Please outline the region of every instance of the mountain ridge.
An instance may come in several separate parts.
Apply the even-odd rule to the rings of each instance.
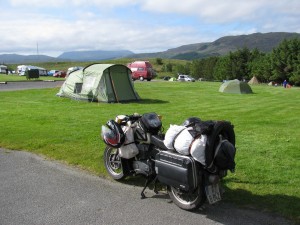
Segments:
[[[189,44],[191,45],[184,45],[161,52],[153,53],[148,53],[136,54],[131,57],[140,58],[155,57],[177,59],[182,59],[189,60],[214,56],[221,56],[227,54],[231,51],[235,51],[241,48],[246,47],[252,50],[256,48],[261,51],[266,53],[271,52],[273,48],[277,47],[284,39],[300,38],[300,33],[276,32],[271,32],[269,33],[255,33],[247,35],[227,36],[222,37],[212,42]]]
[[[58,56],[57,58],[60,59],[65,59],[77,61],[92,61],[96,59],[97,60],[107,60],[117,58],[125,57],[125,56],[133,54],[133,52],[128,50],[111,51],[97,50],[95,51],[75,51],[65,52]]]
[[[284,39],[300,38],[300,33],[278,32],[270,32],[268,33],[255,33],[246,35],[226,36],[220,38],[212,42],[204,42],[184,45],[164,51],[152,53],[144,53],[136,54],[129,50],[109,51],[100,50],[90,51],[72,51],[63,53],[57,57],[52,57],[44,55],[31,55],[27,56],[15,54],[4,54],[0,55],[0,63],[18,63],[47,62],[76,61],[97,61],[121,58],[134,58],[138,59],[155,58],[164,58],[177,59],[190,60],[214,56],[221,56],[227,54],[231,51],[235,51],[241,48],[247,47],[251,50],[256,48],[263,52],[271,52],[273,48],[277,47]]]

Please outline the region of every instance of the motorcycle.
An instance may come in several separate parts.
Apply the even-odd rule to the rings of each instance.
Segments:
[[[146,197],[144,192],[151,183],[154,183],[154,192],[157,193],[157,181],[165,186],[170,199],[179,207],[185,210],[194,210],[203,205],[206,200],[211,204],[221,200],[220,182],[227,174],[228,169],[234,173],[235,165],[234,159],[236,150],[235,147],[235,136],[233,125],[228,121],[203,121],[199,118],[193,117],[186,119],[182,125],[174,127],[172,132],[171,125],[165,134],[163,133],[161,117],[154,113],[146,113],[142,115],[137,114],[129,115],[118,115],[114,120],[110,120],[102,127],[101,134],[106,146],[104,153],[104,165],[109,175],[115,180],[122,180],[128,176],[143,175],[146,179],[145,185],[140,195],[142,199]],[[186,147],[181,144],[187,142],[188,137],[192,137],[191,143]],[[184,132],[191,136],[186,136],[179,138]],[[180,128],[181,132],[174,132],[174,129]],[[185,147],[187,152],[182,151]]]

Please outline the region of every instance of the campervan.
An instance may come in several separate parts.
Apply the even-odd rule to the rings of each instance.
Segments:
[[[142,81],[145,79],[148,81],[150,81],[157,75],[149,62],[150,61],[137,61],[130,63],[126,66],[131,69],[132,75],[131,74],[132,80],[138,80],[138,79]]]

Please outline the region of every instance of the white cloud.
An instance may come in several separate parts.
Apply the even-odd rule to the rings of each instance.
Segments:
[[[173,0],[93,0],[88,1],[84,0],[2,0],[8,9],[0,13],[1,29],[5,31],[1,33],[0,54],[4,52],[23,52],[36,53],[36,43],[38,42],[41,53],[70,51],[75,50],[108,50],[127,49],[136,52],[153,52],[188,44],[211,41],[226,35],[232,35],[247,34],[255,32],[274,32],[278,31],[295,32],[300,32],[300,0],[254,0],[250,1],[230,0],[223,1],[219,0],[188,0],[174,3]]]
[[[142,7],[145,10],[153,12],[166,13],[173,13],[181,15],[191,16],[195,16],[199,19],[203,20],[207,22],[215,22],[222,23],[231,22],[237,20],[251,20],[256,19],[254,18],[262,12],[265,14],[260,16],[268,17],[270,11],[274,14],[289,13],[293,13],[299,17],[300,1],[296,0],[254,0],[250,1],[232,0],[220,1],[222,0],[189,0],[176,2],[176,4],[174,4],[173,0],[144,0]]]
[[[65,21],[41,15],[31,14],[24,14],[23,17],[29,19],[25,20],[19,17],[12,18],[11,20],[5,22],[4,27],[6,31],[2,36],[2,42],[7,44],[0,46],[0,52],[16,52],[25,50],[30,51],[34,54],[36,50],[36,44],[39,43],[40,54],[43,54],[51,50],[57,52],[80,50],[110,50],[127,49],[136,52],[152,52],[162,50],[171,47],[176,47],[180,44],[195,42],[199,39],[193,35],[193,29],[191,28],[180,26],[175,27],[155,26],[150,23],[143,23],[144,27],[140,25],[139,21],[125,21],[117,19],[100,19],[92,15],[86,18],[82,17],[72,21]],[[190,37],[186,37],[187,34],[191,34]]]
[[[136,4],[137,0],[84,0],[10,0],[12,6],[17,7],[27,6],[31,6],[40,8],[47,7],[53,7],[57,8],[64,7],[86,7],[91,6],[103,8],[112,7],[126,6]]]

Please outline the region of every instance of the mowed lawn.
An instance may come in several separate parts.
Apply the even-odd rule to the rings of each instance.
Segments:
[[[275,212],[295,220],[299,222],[300,196],[300,123],[299,115],[300,109],[300,88],[285,89],[281,87],[272,87],[265,85],[252,86],[254,94],[243,95],[237,94],[226,94],[218,92],[221,83],[205,82],[145,82],[133,83],[142,100],[134,103],[121,104],[91,103],[72,100],[55,96],[59,89],[30,90],[7,92],[0,92],[0,146],[9,149],[20,149],[44,155],[52,159],[60,160],[69,164],[75,165],[102,176],[106,176],[102,158],[103,150],[105,146],[100,137],[100,126],[110,119],[114,119],[116,115],[137,113],[155,112],[163,116],[163,125],[166,132],[170,124],[180,124],[187,118],[193,116],[199,117],[203,120],[229,120],[235,125],[237,151],[236,160],[236,172],[226,177],[224,184],[226,188],[225,201],[232,202],[247,207],[254,207],[264,210]]]

